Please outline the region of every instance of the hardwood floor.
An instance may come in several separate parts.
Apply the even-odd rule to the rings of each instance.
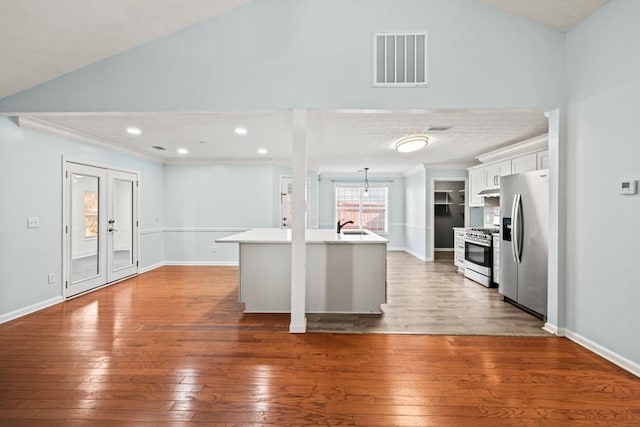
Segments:
[[[436,262],[424,262],[404,252],[389,252],[388,257],[387,287],[388,303],[383,306],[384,315],[307,314],[308,330],[313,332],[383,333],[406,334],[474,335],[552,336],[541,328],[545,322],[501,300],[497,288],[487,288],[464,277],[453,264],[452,252],[436,252]]]
[[[244,315],[236,297],[237,268],[228,267],[163,267],[138,277],[0,325],[0,426],[47,426],[300,425],[527,426],[640,426],[640,380],[570,341],[561,338],[355,334],[288,334],[288,315]]]

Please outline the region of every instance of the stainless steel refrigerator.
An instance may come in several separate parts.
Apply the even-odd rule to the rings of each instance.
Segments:
[[[500,180],[500,195],[501,235],[499,273],[499,292],[508,300],[544,317],[547,313],[548,234],[548,170],[537,171],[504,176]]]

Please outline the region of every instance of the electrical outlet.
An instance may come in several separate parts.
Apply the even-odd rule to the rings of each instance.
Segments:
[[[30,228],[38,228],[40,227],[39,222],[39,218],[37,217],[28,217],[27,220],[27,227]]]
[[[217,252],[217,246],[214,244],[212,247],[212,253],[216,254]]]
[[[55,282],[55,273],[51,272],[52,273],[48,273],[48,283],[51,284]]]

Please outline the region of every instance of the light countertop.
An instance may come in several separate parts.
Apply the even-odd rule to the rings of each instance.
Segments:
[[[341,243],[352,244],[356,243],[360,244],[383,243],[388,243],[388,240],[372,232],[368,231],[368,235],[350,235],[338,234],[334,229],[306,229],[306,242],[312,244],[334,244]],[[257,228],[215,240],[216,242],[255,243],[291,243],[291,229],[267,228]]]

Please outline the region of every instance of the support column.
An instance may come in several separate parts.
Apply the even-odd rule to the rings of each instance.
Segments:
[[[291,310],[290,333],[306,333],[306,306],[305,302],[306,294],[306,204],[305,190],[306,184],[306,137],[307,111],[302,109],[294,109],[292,113],[293,129],[293,160],[292,169],[293,173],[292,204],[292,212],[291,279]]]

